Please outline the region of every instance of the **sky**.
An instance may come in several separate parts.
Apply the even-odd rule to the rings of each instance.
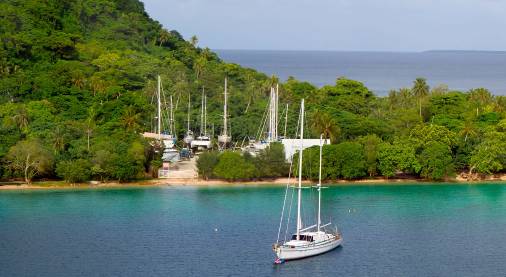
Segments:
[[[506,50],[506,0],[144,0],[146,9],[150,16],[171,30],[177,30],[187,39],[194,35],[198,37],[200,46],[215,49],[301,50],[376,51],[472,50]]]

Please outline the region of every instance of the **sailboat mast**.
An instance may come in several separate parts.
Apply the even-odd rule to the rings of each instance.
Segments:
[[[300,230],[302,229],[301,210],[301,201],[302,179],[302,167],[303,145],[304,123],[304,99],[302,99],[301,106],[301,126],[299,154],[298,181],[298,193],[297,214],[297,226],[296,239],[300,241]]]
[[[188,97],[188,108],[187,123],[187,130],[189,133],[190,129],[190,117],[191,101],[191,95],[189,92]]]
[[[268,142],[272,142],[273,138],[273,131],[274,133],[273,126],[273,117],[274,113],[273,109],[274,109],[273,105],[274,101],[274,94],[273,87],[271,87],[270,93],[269,112],[269,123],[268,136],[267,138]]]
[[[285,119],[284,132],[284,136],[283,136],[286,140],[287,136],[286,138],[287,133],[287,129],[288,113],[288,106],[289,108],[288,104],[289,105],[287,102],[286,107]]]
[[[204,93],[204,136],[207,136],[207,97]],[[214,136],[214,132],[213,130],[213,134]]]
[[[224,123],[223,136],[226,137],[227,135],[227,78],[225,78],[224,91]]]
[[[275,102],[275,120],[274,124],[275,128],[274,140],[277,141],[278,137],[278,113],[279,95],[279,84],[276,84]]]
[[[202,92],[201,103],[201,107],[200,124],[200,134],[203,135],[204,133],[203,129],[204,121],[204,87],[202,87]]]
[[[323,137],[323,134],[321,134],[320,137],[320,141],[319,166],[319,180],[317,188],[318,192],[318,214],[317,225],[317,229],[318,233],[320,231],[321,221],[321,190],[322,170],[322,149],[323,145],[322,141]]]
[[[157,82],[157,95],[158,113],[157,117],[158,133],[158,139],[161,140],[161,80],[160,75],[158,75]]]
[[[173,99],[171,94],[170,99],[170,111],[169,128],[170,134],[174,137],[175,137],[173,125]]]

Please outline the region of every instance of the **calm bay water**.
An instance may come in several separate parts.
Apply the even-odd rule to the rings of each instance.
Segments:
[[[344,246],[321,256],[274,266],[271,245],[276,238],[279,215],[284,189],[280,187],[261,187],[200,188],[180,187],[75,190],[21,191],[0,192],[0,276],[285,276],[504,276],[506,269],[506,244],[504,240],[506,227],[506,185],[491,184],[487,185],[440,185],[331,187],[324,192],[324,214],[333,218],[339,225],[344,237]]]
[[[275,74],[285,81],[289,76],[293,76],[300,80],[308,81],[318,86],[333,84],[337,76],[343,76],[364,82],[369,88],[380,95],[385,95],[392,89],[404,87],[411,87],[414,79],[418,77],[426,77],[430,85],[447,84],[451,89],[462,90],[481,87],[487,88],[497,95],[506,95],[506,52],[419,52],[350,52],[328,51],[268,51],[246,50],[216,50],[220,57],[226,61],[237,63],[244,66],[253,68],[270,75]]]

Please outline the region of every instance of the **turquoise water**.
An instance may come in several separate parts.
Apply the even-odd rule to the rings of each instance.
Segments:
[[[253,187],[207,188],[179,187],[75,190],[23,191],[0,191],[0,276],[285,276],[504,276],[506,271],[506,232],[506,185],[490,184],[482,185],[348,186],[344,187],[332,187],[324,191],[324,215],[337,222],[344,236],[344,246],[324,255],[274,266],[271,244],[275,241],[284,189],[280,187]],[[313,209],[306,205],[305,214],[311,214]],[[305,199],[310,198],[309,192],[305,191]]]

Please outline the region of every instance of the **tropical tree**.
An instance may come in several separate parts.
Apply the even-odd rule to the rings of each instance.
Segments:
[[[50,151],[49,151],[43,146],[39,140],[35,139],[31,139],[27,140],[19,141],[15,146],[11,147],[5,158],[5,161],[8,167],[13,171],[23,176],[26,183],[30,183],[34,177],[51,171],[53,164],[53,157]]]
[[[254,165],[247,162],[245,158],[238,152],[226,151],[220,155],[218,163],[214,169],[213,172],[217,177],[229,180],[247,179],[252,177],[254,173],[255,169]]]
[[[285,153],[283,144],[279,143],[271,143],[268,147],[260,152],[253,160],[257,166],[257,170],[259,177],[277,177],[284,176],[288,175],[288,171],[289,167],[286,161],[285,157]]]
[[[140,113],[139,113],[132,107],[127,107],[129,108],[125,109],[121,118],[121,122],[124,128],[129,131],[134,131],[134,132],[140,128]],[[91,121],[90,123],[90,128],[86,128],[91,130]]]
[[[430,87],[427,83],[425,78],[416,78],[415,82],[414,80],[412,91],[414,96],[418,99],[419,109],[419,116],[422,117],[422,102],[425,97],[429,94]]]
[[[485,174],[491,174],[499,171],[505,168],[506,162],[506,133],[492,131],[486,134],[484,140],[472,151],[469,163],[469,174],[471,174],[475,171]]]
[[[216,151],[207,151],[209,152],[204,152],[199,155],[196,164],[198,171],[199,176],[205,179],[206,180],[213,177],[214,176],[213,171],[217,164],[218,164],[219,158],[219,153]]]
[[[480,112],[480,110],[483,110],[487,105],[491,103],[493,98],[491,94],[487,89],[483,88],[476,88],[478,89],[473,89],[469,91],[468,95],[469,99],[475,108],[476,110],[476,116],[479,116]]]
[[[87,147],[88,153],[90,150],[90,138],[96,126],[95,121],[96,113],[94,108],[92,107],[88,109],[88,115],[86,119],[85,126],[85,130],[87,138]]]
[[[18,105],[16,109],[15,108],[15,113],[16,114],[12,115],[11,119],[20,130],[24,131],[28,128],[29,120],[29,116],[26,108],[25,105]]]
[[[161,29],[159,33],[159,39],[158,37],[159,45],[160,46],[161,46],[169,40],[171,36],[171,34],[168,30],[164,29]]]
[[[78,159],[76,160],[62,161],[57,164],[56,171],[57,175],[62,178],[68,183],[74,184],[75,183],[87,181],[91,178],[91,164],[88,160],[82,159]]]
[[[52,145],[54,149],[55,153],[55,154],[60,152],[64,151],[65,147],[65,133],[63,129],[59,126],[56,126],[52,133]]]
[[[421,166],[421,171],[420,175],[426,178],[434,180],[439,180],[445,177],[450,176],[454,174],[454,165],[451,151],[448,149],[447,145],[440,142],[432,141],[425,148],[420,155],[419,159]]]
[[[324,139],[329,139],[333,142],[336,141],[340,133],[340,129],[333,117],[328,114],[329,113],[318,111],[314,111],[311,122],[311,126],[315,134],[323,134]]]
[[[377,135],[373,134],[372,135],[368,135],[364,137],[359,138],[358,141],[362,144],[364,151],[364,155],[367,171],[370,177],[376,176],[378,172],[377,165],[378,167],[378,161],[377,163],[379,146],[382,141]]]
[[[196,47],[198,43],[199,40],[198,39],[196,35],[193,35],[190,40],[191,45],[194,47]]]
[[[395,176],[397,172],[413,173],[417,173],[421,170],[421,165],[416,157],[416,153],[415,148],[410,141],[406,140],[397,140],[392,143],[385,142],[380,144],[378,147],[378,168],[382,175],[386,177],[391,177]]]
[[[473,121],[469,120],[466,120],[463,124],[459,134],[462,137],[464,137],[464,142],[467,142],[468,138],[473,137],[475,137],[478,133],[477,128]]]
[[[457,135],[446,127],[434,124],[419,124],[413,128],[410,132],[410,139],[415,148],[419,154],[426,146],[428,144],[435,141],[445,144],[450,151],[456,145],[457,139]]]

